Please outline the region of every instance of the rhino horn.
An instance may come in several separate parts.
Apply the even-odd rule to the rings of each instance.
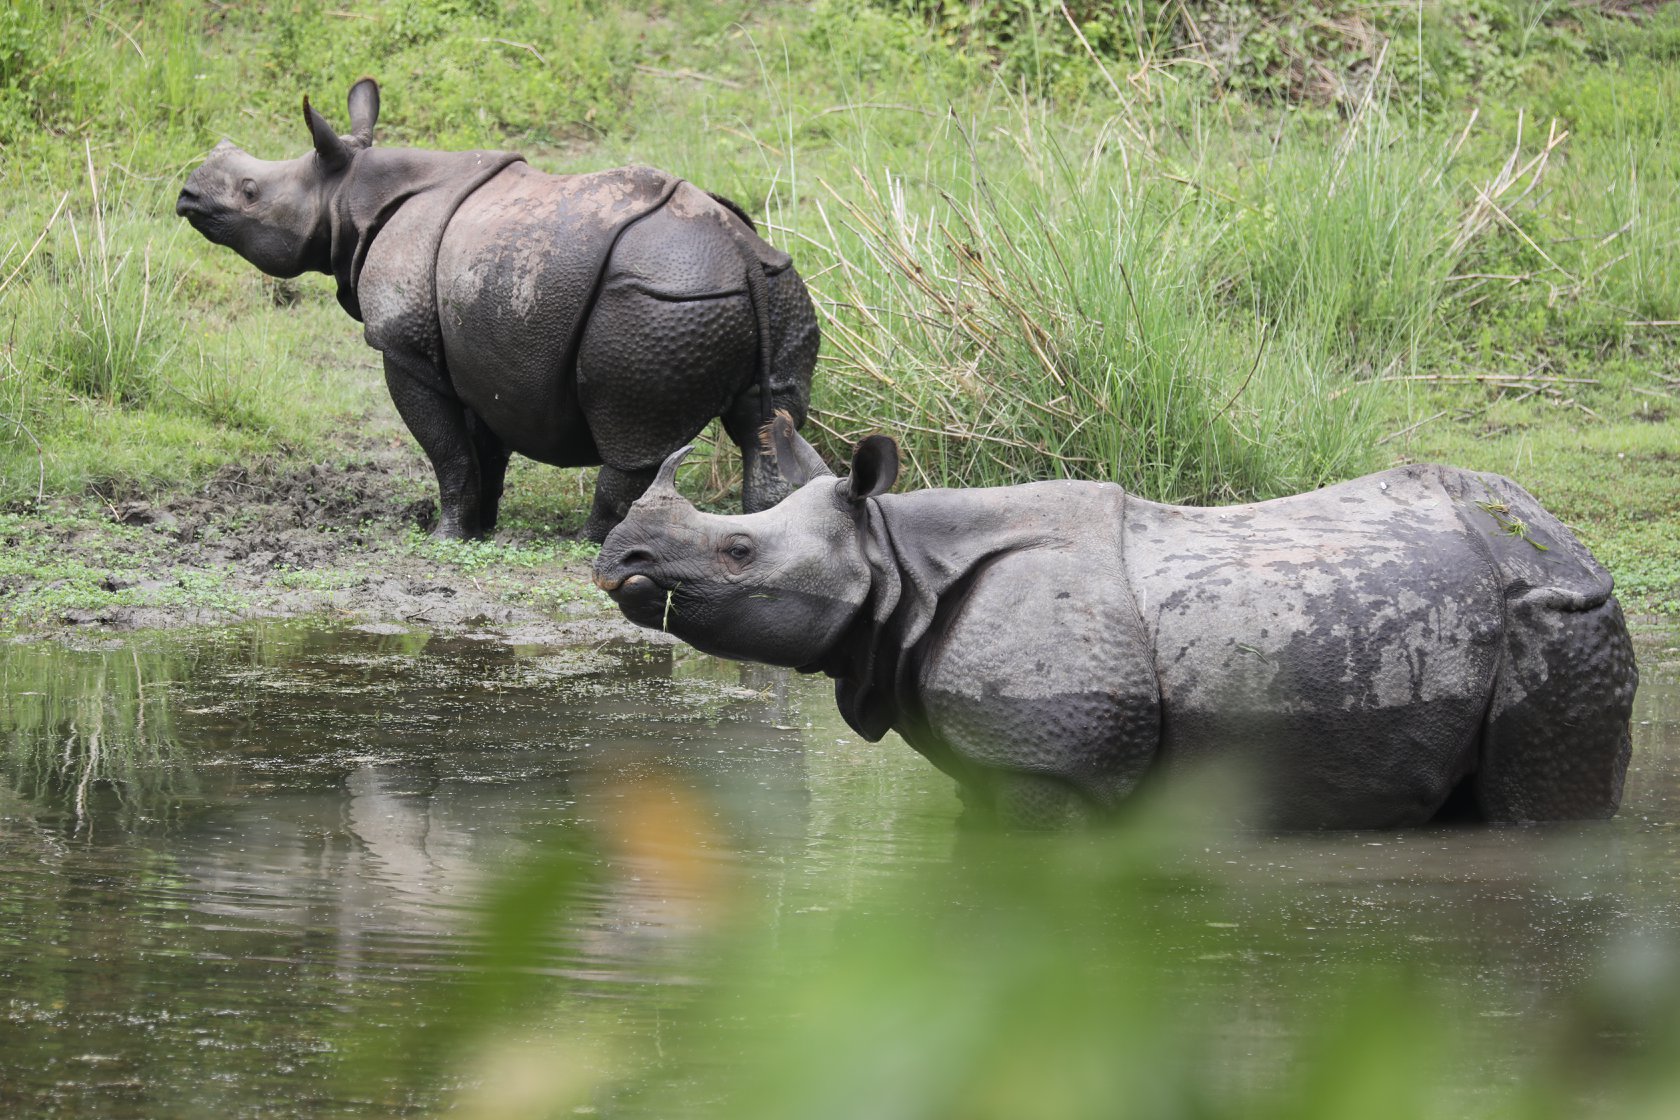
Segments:
[[[306,94],[303,100],[304,115],[312,136],[315,149],[324,170],[329,173],[340,171],[350,163],[351,152],[349,147],[326,120],[313,109]]]
[[[379,114],[380,100],[378,85],[371,77],[363,77],[352,86],[348,95],[348,106],[353,138],[364,147],[372,146],[374,129]]]
[[[681,462],[693,449],[693,445],[689,444],[675,451],[665,459],[659,468],[654,480],[645,493],[645,497],[663,494],[678,496],[675,484],[676,471]]]
[[[799,435],[790,414],[784,410],[778,410],[761,435],[761,443],[773,456],[778,472],[793,486],[798,487],[817,477],[832,477],[833,473],[812,446]]]

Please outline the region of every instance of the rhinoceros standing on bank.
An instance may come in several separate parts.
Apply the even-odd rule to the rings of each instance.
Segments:
[[[1266,824],[1306,828],[1383,827],[1425,822],[1446,810],[1501,822],[1603,817],[1615,813],[1629,756],[1629,716],[1638,676],[1627,631],[1607,573],[1567,529],[1510,479],[1437,466],[1406,466],[1290,498],[1212,509],[1143,501],[1112,484],[1064,481],[886,495],[899,470],[896,444],[877,435],[857,446],[849,479],[836,480],[784,418],[769,432],[777,464],[798,490],[773,509],[739,517],[701,514],[672,488],[679,450],[601,548],[595,578],[630,618],[718,655],[829,673],[847,723],[872,742],[891,728],[959,782],[970,805],[1018,825],[1052,825],[1109,811],[1151,773],[1223,753],[1244,759],[1261,783]]]
[[[758,432],[776,410],[803,422],[819,335],[811,301],[788,256],[762,241],[740,208],[661,171],[637,167],[562,177],[537,172],[512,153],[372,148],[379,103],[377,84],[364,78],[349,91],[350,136],[342,137],[304,101],[314,151],[289,161],[260,161],[224,140],[189,178],[176,207],[203,235],[278,278],[315,270],[335,276],[341,306],[365,325],[365,340],[383,354],[387,385],[401,416],[432,462],[440,485],[440,536],[474,536],[493,529],[510,452],[562,467],[601,464],[587,535],[600,541],[647,486],[661,460],[718,415],[744,455],[743,503],[748,512],[768,508],[788,491],[759,453]]]

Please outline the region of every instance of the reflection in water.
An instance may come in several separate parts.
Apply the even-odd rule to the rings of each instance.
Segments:
[[[1289,1045],[1291,1008],[1335,997],[1339,978],[1377,960],[1461,993],[1489,1032],[1507,1019],[1551,1015],[1614,945],[1646,929],[1677,929],[1680,863],[1680,689],[1649,672],[1636,709],[1636,751],[1624,813],[1615,821],[1563,827],[1286,835],[1233,834],[1195,822],[1160,827],[1144,895],[1111,866],[1120,849],[1101,836],[1072,842],[964,837],[950,785],[901,743],[863,744],[837,720],[827,682],[659,647],[513,648],[475,633],[385,635],[286,623],[187,636],[137,636],[82,651],[40,642],[0,647],[0,1113],[100,1116],[389,1116],[433,1112],[443,1089],[414,1078],[419,1042],[470,1006],[482,954],[496,947],[476,907],[492,886],[558,852],[582,870],[564,881],[567,903],[517,983],[573,1041],[661,1040],[714,969],[712,931],[748,924],[759,972],[790,980],[877,930],[960,919],[951,947],[1018,919],[964,883],[988,875],[1076,901],[1038,948],[1082,970],[1119,934],[1150,945],[1176,1005],[1218,1010],[1217,1067],[1230,1085],[1267,1085]],[[345,1080],[345,1052],[372,1047],[390,1067],[370,1081]],[[1480,1052],[1467,1079],[1521,1063]],[[1217,816],[1217,798],[1188,793],[1180,807]]]
[[[0,762],[13,789],[40,803],[56,806],[58,822],[74,833],[89,830],[96,815],[108,817],[124,828],[149,819],[162,807],[192,795],[194,772],[172,731],[168,696],[171,683],[189,671],[187,657],[177,650],[156,651],[116,642],[91,650],[70,650],[53,643],[13,644],[0,644]]]

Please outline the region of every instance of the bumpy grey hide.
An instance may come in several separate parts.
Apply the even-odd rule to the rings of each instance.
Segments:
[[[882,495],[898,465],[890,440],[861,447],[849,480],[810,472],[814,452],[781,420],[777,454],[804,484],[776,508],[742,517],[700,514],[664,482],[652,488],[602,546],[596,578],[634,622],[665,629],[708,652],[831,674],[845,719],[870,741],[892,729],[960,783],[970,805],[1025,826],[1103,815],[1151,775],[1219,754],[1243,761],[1261,785],[1264,824],[1305,828],[1383,827],[1424,822],[1447,810],[1501,822],[1603,817],[1616,811],[1629,752],[1629,716],[1638,674],[1610,577],[1562,524],[1508,478],[1435,466],[1404,467],[1274,502],[1216,508],[1173,507],[1139,499],[1110,484],[1063,481],[1008,487]]]
[[[774,409],[804,420],[819,334],[808,293],[788,257],[762,240],[738,207],[658,170],[633,167],[587,175],[557,176],[534,171],[513,153],[374,149],[378,86],[364,78],[349,94],[352,135],[341,137],[304,101],[315,150],[293,161],[260,161],[224,141],[189,178],[176,207],[201,232],[276,277],[320,270],[336,277],[341,305],[364,324],[366,342],[383,354],[387,384],[400,413],[434,465],[441,493],[441,536],[473,536],[493,529],[510,453],[561,466],[602,465],[587,534],[600,541],[647,485],[660,461],[717,415],[744,454],[744,508],[767,509],[788,491],[760,453],[757,433]]]

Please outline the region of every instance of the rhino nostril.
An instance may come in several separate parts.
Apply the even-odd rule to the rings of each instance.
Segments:
[[[651,565],[654,561],[652,554],[644,549],[632,549],[621,555],[619,563],[624,566]]]

